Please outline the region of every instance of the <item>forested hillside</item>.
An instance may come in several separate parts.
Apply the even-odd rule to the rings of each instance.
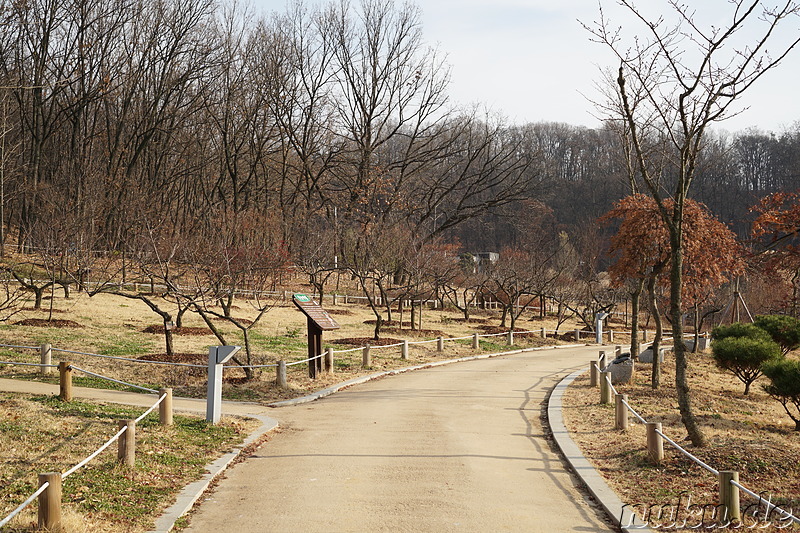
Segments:
[[[509,124],[485,110],[459,108],[448,100],[449,69],[444,53],[422,41],[418,7],[371,0],[353,7],[333,2],[314,8],[293,3],[285,13],[257,19],[232,3],[192,0],[149,2],[85,0],[35,0],[1,4],[3,30],[0,34],[0,164],[2,243],[60,259],[62,271],[101,273],[96,253],[124,257],[179,257],[212,264],[235,249],[240,257],[290,261],[313,274],[334,268],[346,269],[354,276],[377,269],[411,276],[425,246],[435,246],[441,255],[523,248],[559,248],[561,256],[599,272],[608,266],[608,242],[615,229],[596,220],[631,190],[631,172],[615,124],[594,130],[557,123]],[[702,148],[692,196],[744,238],[752,220],[749,208],[766,194],[800,187],[800,123],[785,131],[714,132]]]

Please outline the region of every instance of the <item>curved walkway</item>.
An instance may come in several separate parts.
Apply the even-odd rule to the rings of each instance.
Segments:
[[[366,383],[314,403],[273,411],[282,426],[255,454],[226,472],[226,478],[192,516],[188,532],[226,531],[235,524],[236,533],[300,531],[418,531],[423,532],[490,531],[562,532],[567,531],[614,531],[604,512],[583,494],[548,441],[541,419],[544,398],[566,369],[582,368],[598,351],[594,348],[526,352],[508,357],[443,366]]]

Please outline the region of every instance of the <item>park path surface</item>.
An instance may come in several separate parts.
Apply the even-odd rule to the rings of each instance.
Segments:
[[[413,372],[358,385],[318,401],[271,411],[282,426],[256,453],[227,471],[224,478],[193,514],[187,531],[198,532],[430,532],[470,531],[585,532],[614,530],[598,507],[589,503],[545,437],[541,406],[552,386],[569,371],[585,367],[597,353],[597,347],[526,352],[504,357],[464,362]]]

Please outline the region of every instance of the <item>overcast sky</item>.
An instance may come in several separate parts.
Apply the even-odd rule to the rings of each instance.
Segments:
[[[452,68],[451,99],[460,104],[482,103],[516,123],[551,121],[594,127],[599,123],[592,115],[594,108],[585,96],[595,96],[594,82],[599,78],[599,67],[616,67],[616,63],[603,46],[592,42],[578,20],[589,23],[598,18],[597,0],[419,0],[423,15],[423,30],[427,43],[445,52]],[[800,50],[796,50],[777,70],[764,78],[743,97],[739,108],[748,107],[743,113],[724,122],[720,127],[734,132],[753,126],[765,130],[780,131],[800,119]],[[685,0],[708,11],[703,16],[730,12],[728,0]],[[256,8],[265,12],[285,10],[286,0],[251,0]],[[666,4],[665,0],[643,0],[642,5],[658,6]],[[611,0],[602,0],[611,17],[616,17]],[[800,24],[793,20],[790,27],[795,35],[800,31]]]

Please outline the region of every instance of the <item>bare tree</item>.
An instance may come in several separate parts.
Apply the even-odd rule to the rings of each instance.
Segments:
[[[668,15],[649,16],[630,0],[619,0],[619,5],[642,29],[635,39],[626,41],[622,29],[614,27],[601,8],[598,20],[586,27],[596,41],[610,49],[619,61],[613,100],[601,104],[601,111],[626,123],[635,158],[635,167],[644,189],[656,200],[662,218],[669,229],[671,254],[670,307],[676,364],[676,386],[681,417],[693,444],[700,447],[707,442],[694,414],[687,378],[687,361],[683,339],[681,287],[682,282],[684,206],[697,170],[698,158],[703,149],[706,135],[710,126],[736,113],[735,105],[751,86],[779,64],[800,42],[796,34],[779,44],[775,56],[767,51],[789,19],[795,19],[800,12],[800,5],[790,0],[775,8],[766,7],[761,1],[732,0],[727,24],[703,28],[694,12],[687,6],[674,0],[668,2]],[[664,138],[672,161],[671,176],[656,172],[648,156],[648,142]],[[748,43],[737,40],[740,34],[752,27],[755,36]],[[674,202],[669,208],[664,202],[669,196]]]

